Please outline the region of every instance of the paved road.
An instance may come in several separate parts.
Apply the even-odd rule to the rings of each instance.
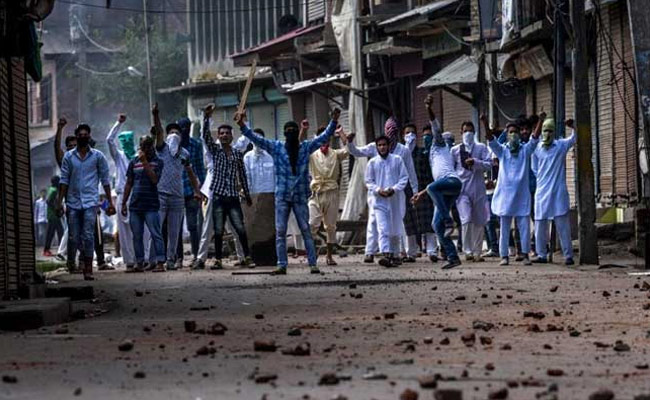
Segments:
[[[393,270],[364,265],[357,256],[341,259],[341,265],[321,275],[310,275],[304,264],[291,265],[288,276],[232,276],[232,270],[192,272],[185,270],[161,274],[102,273],[95,283],[96,303],[77,303],[74,308],[96,311],[87,318],[69,324],[20,333],[0,333],[0,375],[16,377],[18,383],[0,383],[0,399],[54,399],[77,398],[110,399],[332,399],[339,395],[352,399],[397,399],[407,387],[420,393],[420,399],[433,399],[433,389],[421,389],[417,378],[438,373],[437,387],[461,389],[464,399],[486,399],[490,393],[508,387],[509,399],[585,399],[599,388],[610,388],[618,399],[631,399],[640,394],[650,394],[650,308],[649,291],[643,289],[644,280],[650,283],[650,277],[629,276],[633,268],[567,268],[563,266],[525,267],[516,265],[505,268],[492,263],[468,264],[447,273],[424,261]],[[195,321],[198,329],[208,329],[218,321],[228,327],[225,336],[185,332],[184,321]],[[277,352],[254,352],[254,340],[275,341]],[[282,351],[309,342],[311,356],[284,355]],[[336,385],[318,385],[322,375],[332,372],[341,380]],[[79,276],[61,276],[59,285],[80,284]],[[135,344],[131,351],[118,351],[118,346],[127,338]],[[277,374],[270,383],[256,383],[254,379]],[[365,374],[385,375],[386,379],[364,380]],[[300,328],[301,336],[287,335],[294,328]]]

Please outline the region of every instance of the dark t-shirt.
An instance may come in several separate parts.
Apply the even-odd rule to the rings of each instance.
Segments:
[[[129,162],[127,173],[127,180],[133,182],[132,190],[130,196],[129,205],[129,209],[135,211],[159,211],[159,203],[157,185],[153,183],[145,171],[140,161],[137,157]],[[155,157],[148,163],[159,179],[164,165],[163,161]]]

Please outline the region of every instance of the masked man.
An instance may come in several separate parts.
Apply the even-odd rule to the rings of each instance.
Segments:
[[[431,172],[431,167],[429,161],[430,151],[433,141],[433,134],[430,125],[425,125],[422,129],[420,133],[416,133],[417,139],[416,146],[411,153],[418,180],[418,187],[419,191],[425,190],[427,186],[433,182],[433,178]],[[434,206],[432,201],[428,196],[424,196],[420,200],[414,207],[417,215],[417,222],[418,232],[426,243],[423,243],[423,251],[426,247],[426,252],[431,262],[437,262],[437,239],[432,226],[434,211]]]
[[[391,116],[386,122],[384,128],[384,135],[389,141],[389,153],[400,156],[407,170],[409,179],[409,186],[404,191],[406,197],[405,202],[410,198],[412,193],[416,193],[418,189],[418,181],[411,153],[415,146],[415,133],[410,133],[406,138],[406,145],[399,143],[400,131],[396,120]],[[378,251],[377,221],[371,210],[375,209],[373,202],[376,197],[368,196],[368,217],[366,243],[366,256],[363,262],[372,263],[374,260],[374,254]],[[354,133],[347,136],[348,145],[348,149],[351,155],[355,157],[376,157],[377,153],[376,143],[371,143],[362,147],[358,147],[353,143]],[[416,221],[411,220],[412,212],[412,205],[404,203],[405,215],[411,215],[402,222],[406,224],[408,229],[403,229],[408,236],[406,238],[407,246],[409,242],[413,245],[412,253],[415,253],[415,238],[409,237],[415,235],[416,231]],[[398,265],[401,264],[401,260],[394,258],[391,262]]]
[[[383,257],[379,260],[379,264],[387,268],[397,267],[394,261],[399,254],[400,240],[404,233],[403,220],[405,213],[405,207],[404,190],[408,183],[409,179],[408,173],[401,157],[390,153],[390,138],[381,135],[375,142],[375,147],[378,155],[372,158],[368,163],[365,176],[365,181],[369,196],[374,196],[372,212],[375,216],[377,227],[379,247]]]
[[[95,236],[96,232],[95,225],[97,218],[97,208],[99,204],[99,193],[98,188],[101,183],[109,203],[106,214],[111,215],[115,214],[115,208],[112,201],[108,163],[103,153],[90,147],[91,133],[91,127],[85,124],[81,124],[74,130],[77,141],[76,148],[65,153],[62,161],[60,187],[57,202],[58,215],[62,215],[63,209],[62,201],[65,197],[67,210],[67,217],[69,228],[68,265],[74,265],[77,248],[82,254],[84,280],[93,280],[92,269]]]
[[[348,149],[331,149],[329,140],[310,156],[309,169],[312,180],[310,186],[312,194],[309,200],[309,223],[314,237],[323,222],[327,237],[326,265],[331,266],[337,265],[333,258],[333,254],[336,244],[336,222],[338,217],[339,203],[339,188],[338,181],[340,174],[340,162],[348,157]],[[325,127],[320,127],[318,134],[325,132]]]
[[[455,170],[462,183],[461,191],[456,203],[462,227],[462,237],[463,249],[467,261],[484,261],[481,255],[484,232],[484,227],[490,218],[484,176],[484,172],[489,171],[492,164],[487,146],[476,141],[474,123],[467,121],[462,123],[461,129],[462,137],[462,143],[455,146],[451,149],[451,154],[454,160]]]
[[[335,109],[332,113],[332,119],[323,133],[312,140],[307,140],[300,142],[298,125],[292,121],[287,122],[284,127],[285,142],[266,139],[256,134],[245,124],[245,113],[236,113],[235,120],[240,127],[243,135],[250,139],[253,144],[258,146],[269,153],[274,158],[275,174],[275,204],[276,248],[278,260],[278,267],[274,272],[277,276],[286,274],[288,264],[286,246],[287,225],[290,211],[293,210],[303,237],[307,253],[309,266],[312,273],[321,273],[316,265],[317,257],[315,248],[309,225],[309,214],[307,202],[309,195],[309,156],[327,142],[334,133],[340,113],[340,109]]]
[[[542,127],[542,140],[537,146],[532,156],[532,168],[537,178],[537,189],[535,195],[535,225],[536,249],[539,257],[532,262],[543,263],[547,262],[548,229],[549,219],[554,221],[559,237],[566,265],[574,265],[571,237],[569,213],[569,196],[566,181],[566,155],[576,142],[576,138],[572,120],[566,121],[566,126],[571,129],[571,135],[567,138],[555,138],[555,120],[551,118],[544,121]]]
[[[519,127],[516,123],[509,123],[506,128],[507,134],[507,142],[504,146],[495,139],[492,132],[487,125],[487,119],[484,115],[480,117],[484,126],[489,146],[499,160],[498,178],[491,205],[493,213],[500,218],[500,225],[499,252],[502,259],[500,265],[509,265],[509,253],[508,249],[511,225],[513,218],[520,233],[522,249],[521,253],[524,265],[530,265],[529,253],[530,241],[530,212],[531,194],[529,188],[529,180],[530,158],[538,143],[539,128],[526,143],[522,143]]]
[[[165,129],[167,136],[165,140],[157,103],[152,110],[155,127],[155,138],[157,157],[162,160],[164,166],[157,185],[160,207],[160,224],[167,222],[166,255],[168,271],[176,269],[176,260],[178,240],[182,226],[183,213],[185,202],[182,175],[183,171],[187,171],[194,189],[194,195],[197,200],[201,199],[198,181],[192,169],[189,157],[189,152],[180,146],[181,139],[180,134],[180,126],[175,123],[168,124]],[[154,267],[155,272],[160,272],[160,263]]]
[[[115,190],[117,197],[117,225],[120,249],[124,264],[126,265],[126,272],[132,272],[135,264],[135,257],[133,245],[133,237],[129,221],[128,212],[126,216],[122,214],[123,197],[127,171],[130,161],[133,160],[136,154],[134,144],[134,137],[133,132],[129,131],[119,133],[127,117],[123,114],[119,114],[118,119],[114,124],[109,133],[106,139],[109,149],[110,154],[114,161],[116,169]],[[118,147],[118,140],[120,145],[121,151]]]

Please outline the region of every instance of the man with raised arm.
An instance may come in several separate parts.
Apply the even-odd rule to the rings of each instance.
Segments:
[[[435,204],[433,225],[439,241],[447,257],[447,263],[443,265],[441,269],[450,269],[462,265],[456,249],[450,237],[454,229],[454,223],[450,213],[451,207],[458,197],[462,187],[462,183],[455,172],[454,159],[451,153],[451,145],[442,137],[451,135],[442,135],[440,125],[433,110],[433,96],[429,94],[424,102],[430,119],[433,132],[433,141],[430,151],[430,162],[434,181],[427,188],[414,195],[412,199],[413,203],[417,203],[426,192]]]
[[[499,160],[499,167],[497,183],[492,200],[491,208],[493,213],[500,218],[499,254],[502,259],[500,265],[509,265],[509,253],[508,249],[511,224],[514,219],[520,233],[523,261],[523,265],[530,265],[529,253],[530,247],[530,226],[531,194],[529,189],[530,179],[529,171],[531,162],[530,158],[538,143],[539,128],[535,130],[532,136],[527,142],[522,144],[519,126],[515,123],[508,123],[506,127],[507,135],[507,144],[501,144],[494,136],[492,131],[487,125],[487,118],[482,114],[481,120],[486,132],[486,138],[491,150]]]
[[[288,264],[286,246],[287,225],[290,211],[293,210],[304,241],[311,273],[320,273],[317,264],[317,256],[309,224],[309,213],[307,204],[309,196],[309,156],[327,142],[334,133],[340,113],[340,109],[335,109],[332,113],[332,119],[323,133],[313,139],[300,142],[298,125],[292,121],[287,122],[284,127],[285,142],[274,140],[266,139],[256,134],[245,123],[245,113],[235,113],[235,121],[240,127],[243,135],[250,139],[253,144],[258,146],[269,153],[274,158],[275,176],[275,214],[276,236],[276,249],[278,260],[278,267],[274,272],[277,276],[286,274]]]

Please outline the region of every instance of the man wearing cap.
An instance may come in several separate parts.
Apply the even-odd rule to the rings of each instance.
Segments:
[[[565,260],[565,265],[574,265],[571,237],[569,211],[569,196],[566,181],[566,155],[576,142],[576,136],[573,127],[573,120],[566,120],[566,126],[572,130],[568,138],[556,138],[555,131],[555,121],[552,117],[544,121],[542,125],[542,140],[537,146],[532,156],[532,168],[537,178],[537,189],[535,195],[535,229],[537,257],[533,262],[538,263],[544,263],[548,262],[547,256],[548,252],[547,248],[549,233],[549,221],[553,220],[557,230]]]

